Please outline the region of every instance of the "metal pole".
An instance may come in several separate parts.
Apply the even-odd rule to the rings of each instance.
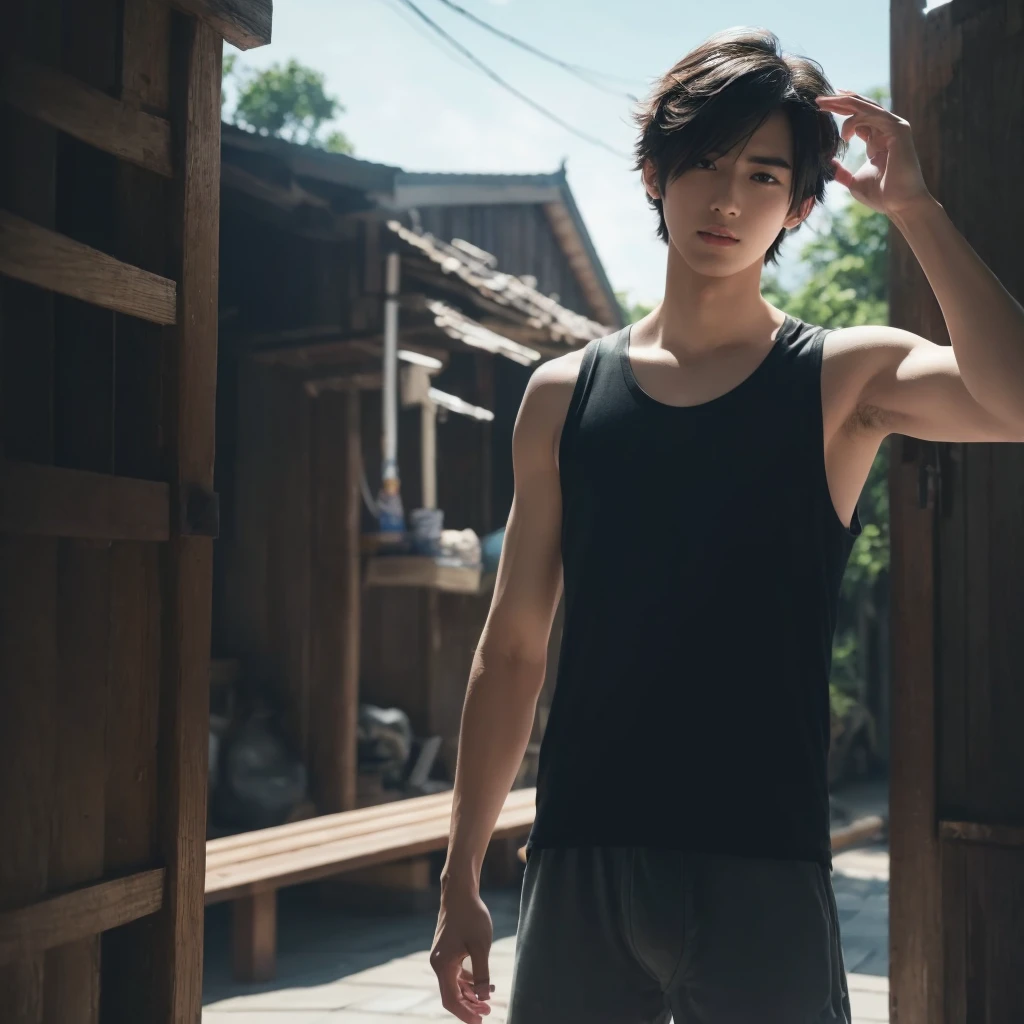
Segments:
[[[382,425],[382,480],[378,506],[379,538],[389,544],[400,541],[405,536],[405,520],[401,497],[398,464],[398,333],[400,256],[396,251],[386,256],[383,364]]]
[[[397,395],[399,285],[400,255],[396,252],[391,252],[386,257],[386,287],[383,368],[383,447],[383,480],[398,479],[397,425],[398,393]]]

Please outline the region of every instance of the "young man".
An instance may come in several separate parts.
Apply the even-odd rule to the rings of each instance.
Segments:
[[[938,441],[1024,441],[1024,311],[988,270],[925,188],[908,122],[853,92],[835,95],[817,64],[782,54],[772,33],[749,29],[720,34],[688,55],[660,81],[639,119],[638,165],[669,250],[665,298],[653,312],[627,329],[539,367],[523,400],[512,441],[516,486],[492,607],[474,660],[463,718],[451,837],[432,958],[446,1009],[468,1024],[488,1014],[491,921],[477,889],[481,859],[531,732],[552,618],[564,581],[565,621],[556,687],[541,754],[536,822],[529,843],[509,1024],[645,1024],[674,1016],[676,1024],[810,1024],[851,1021],[830,870],[827,763],[831,645],[841,576],[859,526],[857,500],[882,439],[892,432]],[[913,249],[941,306],[953,348],[884,325],[830,329],[798,321],[768,304],[758,290],[762,267],[814,207],[832,178],[892,221]],[[868,161],[853,175],[838,160],[854,133],[866,141]]]

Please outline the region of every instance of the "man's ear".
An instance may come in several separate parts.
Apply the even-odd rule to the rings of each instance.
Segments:
[[[814,197],[812,196],[803,201],[797,211],[793,214],[784,222],[783,227],[787,230],[792,230],[805,220],[812,210],[814,205]]]
[[[646,192],[651,199],[657,199],[661,198],[660,191],[657,180],[657,172],[653,162],[648,157],[644,162],[642,176]]]

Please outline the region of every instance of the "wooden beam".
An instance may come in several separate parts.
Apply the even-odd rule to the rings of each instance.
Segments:
[[[10,963],[39,952],[92,936],[154,913],[162,907],[165,872],[162,867],[86,886],[44,899],[28,906],[0,913],[0,963]]]
[[[166,642],[161,685],[158,841],[168,873],[166,905],[159,921],[161,955],[152,980],[155,1007],[151,1019],[158,1024],[199,1020],[202,1000],[205,841],[207,814],[209,705],[213,540],[204,536],[181,536],[170,540],[165,557],[164,623]],[[179,282],[180,317],[175,332],[163,422],[173,493],[213,493],[216,381],[222,41],[215,30],[201,20],[176,19],[172,27],[171,119],[175,127],[177,175],[172,205],[172,263]]]
[[[167,177],[172,175],[169,122],[157,117],[109,96],[105,93],[82,83],[73,77],[7,52],[0,78],[0,97],[25,113],[114,156]]]
[[[952,821],[944,820],[939,822],[939,833],[941,838],[980,844],[1024,848],[1024,826],[1014,826],[965,821]]]
[[[0,531],[12,534],[106,540],[164,541],[170,536],[170,489],[165,483],[28,463],[0,461]]]
[[[273,5],[272,0],[171,0],[174,6],[197,17],[225,40],[240,49],[245,50],[265,45],[271,41],[272,18]]]
[[[173,324],[176,318],[176,289],[175,282],[127,264],[95,249],[0,209],[0,273],[19,280],[109,309],[161,324]]]

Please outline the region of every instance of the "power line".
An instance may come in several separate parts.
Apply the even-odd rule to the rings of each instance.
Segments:
[[[481,72],[539,113],[572,134],[621,158],[628,159],[627,154],[620,152],[601,140],[579,130],[553,113],[513,86],[502,78],[474,54],[455,39],[450,34],[427,15],[411,0],[399,0],[412,11],[434,31],[474,64]]]
[[[592,78],[619,78],[600,71],[564,61],[541,50],[529,43],[498,28],[451,0],[438,0],[444,5],[490,33],[568,72],[594,88],[611,95],[637,102],[638,98],[631,93],[624,93],[600,84]]]
[[[403,6],[400,0],[380,0],[419,35],[440,52],[444,53],[465,68],[476,69],[463,55],[432,33]]]

